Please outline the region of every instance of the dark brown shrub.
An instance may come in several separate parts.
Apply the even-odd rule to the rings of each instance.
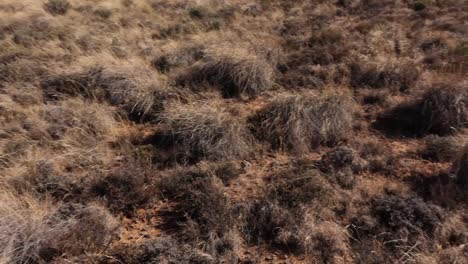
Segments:
[[[45,8],[50,14],[55,15],[65,15],[70,7],[71,7],[71,4],[66,0],[49,0],[44,6]]]
[[[410,234],[414,234],[419,235],[424,232],[432,236],[443,218],[443,211],[440,207],[426,203],[419,198],[405,198],[397,196],[384,196],[374,200],[371,209],[372,213],[379,221],[383,225],[394,231],[400,231],[403,229]]]
[[[244,157],[251,152],[251,145],[252,141],[249,133],[243,121],[220,108],[214,106],[210,106],[202,103],[184,104],[178,102],[169,104],[165,107],[165,111],[162,115],[162,122],[168,125],[170,133],[175,140],[175,146],[184,155],[193,159],[199,159],[204,158],[217,160],[240,157]]]
[[[229,229],[233,220],[229,215],[230,210],[227,198],[223,192],[223,185],[218,179],[201,170],[197,169],[191,170],[177,169],[172,173],[162,177],[159,183],[159,187],[163,198],[168,199],[176,203],[173,217],[177,217],[188,239],[196,239],[201,238],[205,240],[214,235],[221,238]]]
[[[300,238],[297,232],[299,227],[300,221],[289,210],[268,199],[262,199],[247,206],[245,216],[245,226],[243,227],[243,231],[249,243],[256,244],[266,243],[281,250],[299,253],[302,249],[300,242]]]
[[[250,119],[254,131],[258,138],[268,141],[276,149],[283,149],[290,150],[298,154],[302,154],[315,148],[320,144],[327,145],[333,145],[345,139],[352,133],[353,111],[353,102],[347,94],[328,93],[321,95],[308,94],[302,95],[280,95],[274,98],[272,102]]]
[[[144,166],[131,163],[129,164],[124,164],[113,172],[103,178],[92,183],[91,189],[91,193],[105,200],[107,205],[112,211],[126,213],[124,214],[132,215],[135,209],[142,206],[149,201],[154,194],[153,187],[149,184],[150,176],[148,171],[145,171]]]

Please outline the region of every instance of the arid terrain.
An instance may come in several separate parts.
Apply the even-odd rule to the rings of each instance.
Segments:
[[[166,264],[373,263],[468,264],[468,1],[462,0],[11,0],[0,0],[0,264],[85,263],[121,264],[158,263]]]

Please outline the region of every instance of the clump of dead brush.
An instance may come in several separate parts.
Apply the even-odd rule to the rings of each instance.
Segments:
[[[224,97],[234,97],[247,96],[251,97],[271,88],[273,84],[273,68],[267,61],[249,50],[238,48],[234,49],[222,48],[212,48],[207,50],[207,54],[202,62],[193,67],[189,74],[179,77],[178,83],[187,84],[199,85],[203,83],[208,83],[209,85],[219,87]]]
[[[270,142],[273,148],[291,150],[297,153],[304,153],[316,147],[321,144],[326,145],[333,145],[345,139],[351,134],[353,118],[353,103],[351,98],[345,93],[331,93],[327,92],[321,95],[311,94],[285,94],[277,96],[270,104],[250,119],[255,134],[260,138]]]
[[[49,262],[62,255],[70,257],[87,253],[99,253],[107,247],[114,237],[118,225],[116,220],[102,207],[95,205],[65,205],[56,209],[50,204],[45,204],[27,195],[18,196],[3,190],[0,194],[0,259],[8,263],[34,263]]]
[[[442,83],[433,86],[422,94],[422,96],[416,99],[399,105],[389,111],[382,114],[378,119],[375,125],[393,134],[404,134],[420,136],[427,134],[435,134],[441,136],[453,134],[468,126],[468,98],[466,88],[462,85],[451,85]]]
[[[249,132],[243,121],[230,114],[219,107],[207,105],[202,103],[183,104],[179,102],[174,102],[167,105],[162,116],[162,122],[168,125],[169,131],[173,137],[179,150],[184,154],[191,158],[197,159],[201,158],[216,159],[225,159],[229,158],[242,157],[250,153],[251,145],[251,140]]]

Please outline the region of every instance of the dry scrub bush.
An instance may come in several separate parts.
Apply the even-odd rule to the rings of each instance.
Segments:
[[[457,85],[441,84],[437,84],[424,92],[421,97],[415,100],[401,104],[379,116],[376,126],[393,134],[403,134],[420,136],[427,134],[434,134],[442,136],[456,133],[460,130],[468,126],[468,98],[465,84]]]
[[[173,136],[177,149],[189,157],[194,159],[205,158],[218,160],[232,158],[243,157],[251,152],[251,137],[248,130],[245,125],[243,120],[235,117],[220,107],[212,106],[200,103],[184,104],[178,102],[174,102],[167,105],[161,119],[168,126],[170,134]]]
[[[193,84],[193,86],[199,85],[205,82],[211,85],[218,87],[222,92],[223,96],[228,97],[239,97],[244,95],[251,97],[271,88],[273,84],[273,71],[272,67],[265,59],[246,49],[236,48],[232,49],[216,47],[207,50],[207,54],[201,63],[193,67],[188,76],[181,76],[177,82],[182,83]]]
[[[103,208],[94,205],[88,206],[79,206],[67,211],[67,206],[54,210],[49,204],[44,204],[26,195],[20,197],[4,191],[0,194],[0,257],[7,263],[37,263],[48,262],[63,254],[71,256],[94,252],[98,253],[106,247],[114,237],[117,223]]]
[[[70,7],[71,7],[70,3],[66,0],[49,0],[44,6],[47,11],[53,15],[65,15]]]
[[[326,145],[333,145],[345,139],[352,133],[353,111],[353,103],[351,98],[345,93],[330,93],[326,92],[321,95],[310,94],[296,95],[285,94],[277,96],[270,104],[251,118],[252,127],[258,137],[271,143],[273,148],[290,150],[300,154],[307,152],[321,144]]]

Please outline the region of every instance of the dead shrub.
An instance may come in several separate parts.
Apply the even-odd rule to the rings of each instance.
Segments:
[[[353,112],[353,104],[351,98],[344,93],[326,93],[321,95],[310,94],[296,95],[285,94],[277,96],[263,109],[250,119],[254,131],[258,138],[268,141],[276,149],[281,149],[290,150],[295,153],[302,154],[315,148],[320,145],[334,145],[341,141],[345,140],[352,132]]]
[[[428,90],[418,99],[400,104],[389,111],[381,114],[375,124],[377,128],[383,129],[392,134],[398,134],[420,136],[427,134],[435,134],[441,136],[453,134],[467,126],[468,122],[468,99],[466,91],[462,86],[456,86],[445,84],[436,84]]]
[[[86,98],[95,98],[99,97],[99,92],[97,89],[99,86],[99,79],[102,71],[103,70],[99,68],[95,68],[84,72],[80,72],[69,74],[49,76],[40,81],[40,85],[44,93],[45,100],[57,100],[67,96],[80,96]]]
[[[243,157],[250,153],[251,149],[251,140],[250,135],[243,121],[235,117],[219,107],[199,103],[185,104],[176,102],[170,104],[165,107],[165,111],[162,115],[162,121],[167,125],[169,130],[175,141],[175,147],[180,150],[181,154],[194,159],[206,158],[215,160],[232,158]]]
[[[54,15],[65,15],[70,7],[71,7],[71,4],[66,0],[49,0],[48,2],[44,4],[45,9],[51,14]]]
[[[224,97],[234,97],[247,96],[251,97],[271,88],[273,84],[273,70],[271,65],[267,63],[264,59],[254,53],[244,49],[211,48],[207,50],[207,53],[202,63],[194,66],[188,76],[183,76],[179,77],[178,83],[183,84],[188,84],[199,85],[205,82],[220,89]]]

